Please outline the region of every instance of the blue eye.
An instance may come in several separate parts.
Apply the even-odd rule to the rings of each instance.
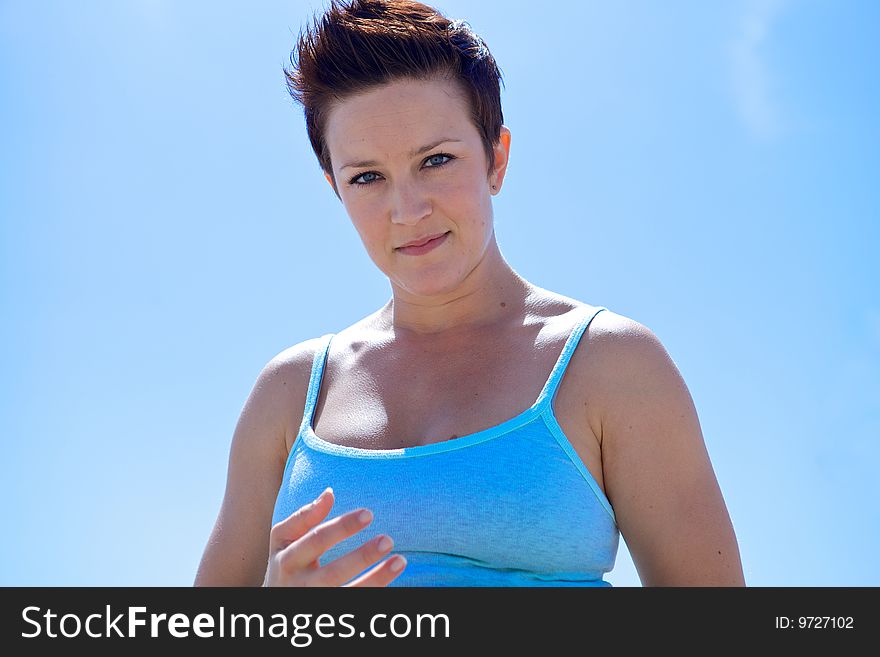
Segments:
[[[427,161],[429,162],[437,158],[447,158],[446,161],[436,163],[432,168],[436,168],[437,166],[441,166],[445,164],[452,159],[452,156],[443,153],[439,153],[429,157]]]
[[[367,172],[357,176],[350,181],[351,184],[357,185],[361,186],[368,185],[376,180],[369,180],[365,182],[356,182],[360,179],[366,176],[374,176],[378,175],[374,172]]]
[[[371,171],[359,174],[350,180],[349,184],[354,186],[365,187],[377,181],[379,174]],[[456,157],[445,153],[438,153],[428,157],[425,161],[427,163],[432,162],[434,163],[426,167],[429,169],[441,168]],[[436,158],[445,158],[445,160],[439,161]],[[367,176],[372,178],[364,180]]]

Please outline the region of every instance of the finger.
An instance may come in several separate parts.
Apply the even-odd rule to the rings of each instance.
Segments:
[[[343,586],[345,587],[382,587],[386,586],[403,572],[407,564],[406,558],[399,554],[384,561],[371,570],[352,582]]]
[[[302,507],[272,527],[270,534],[270,547],[272,551],[281,550],[300,538],[326,518],[334,503],[334,494],[331,488],[327,488],[316,499]]]
[[[285,548],[280,554],[284,568],[296,569],[312,564],[328,549],[339,542],[349,537],[368,526],[373,519],[372,514],[368,509],[360,508],[344,514],[311,529],[298,539]]]
[[[365,543],[361,547],[346,554],[323,566],[318,573],[316,578],[321,586],[339,587],[367,569],[390,552],[393,547],[393,541],[388,535],[380,535]]]

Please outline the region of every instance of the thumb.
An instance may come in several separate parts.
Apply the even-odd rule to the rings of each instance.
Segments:
[[[313,501],[301,507],[286,518],[273,526],[270,535],[270,548],[275,552],[304,536],[308,531],[326,518],[334,503],[334,495],[332,489],[328,487]]]

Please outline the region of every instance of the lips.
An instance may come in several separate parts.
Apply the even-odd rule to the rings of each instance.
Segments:
[[[399,247],[395,250],[401,254],[407,256],[420,256],[431,252],[441,247],[449,238],[451,231],[447,231],[432,239],[429,237],[426,242],[422,240],[418,240],[424,242],[420,245]]]
[[[405,244],[396,248],[403,248],[415,246],[421,246],[427,243],[432,240],[436,239],[446,234],[447,231],[427,236],[423,238],[418,239]]]

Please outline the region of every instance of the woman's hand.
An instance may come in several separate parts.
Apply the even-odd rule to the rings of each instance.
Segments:
[[[372,514],[366,509],[357,509],[326,522],[322,522],[333,506],[333,491],[328,488],[314,501],[302,507],[287,518],[273,526],[270,533],[270,556],[263,586],[317,587],[354,586],[385,587],[400,574],[407,562],[401,554],[386,560],[354,581],[346,583],[388,553],[394,545],[390,537],[381,535],[327,564],[321,566],[319,559],[327,549],[367,527],[372,521]],[[364,511],[369,516],[364,519],[359,518]]]

